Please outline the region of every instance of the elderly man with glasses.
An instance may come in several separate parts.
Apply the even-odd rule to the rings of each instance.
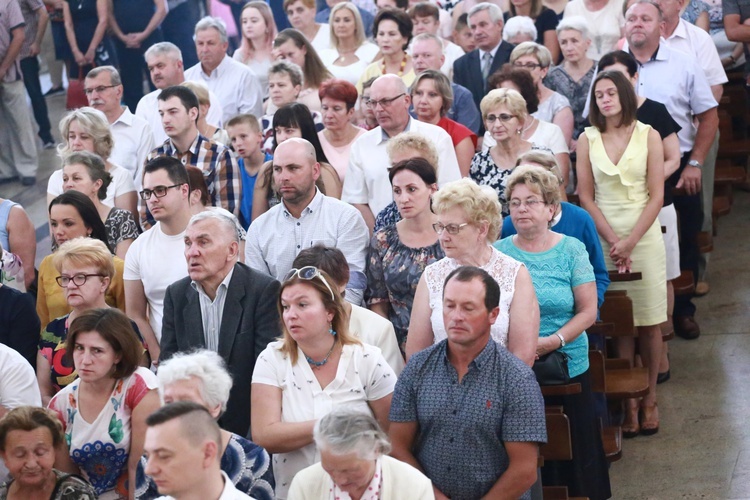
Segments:
[[[455,152],[450,136],[440,127],[413,119],[408,113],[411,101],[405,85],[397,75],[385,75],[378,78],[371,87],[370,99],[367,104],[373,111],[379,126],[359,137],[351,146],[350,164],[343,187],[342,200],[352,204],[360,211],[368,227],[372,231],[376,215],[393,201],[388,174],[390,163],[386,150],[387,141],[406,131],[418,132],[433,142],[439,153],[439,162],[437,166],[438,185],[442,185],[461,177]]]

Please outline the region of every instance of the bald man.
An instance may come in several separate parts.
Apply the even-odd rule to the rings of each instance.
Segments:
[[[369,240],[368,229],[360,213],[352,206],[334,198],[323,195],[315,186],[315,182],[320,175],[320,164],[316,161],[315,150],[311,143],[301,138],[293,138],[281,143],[276,149],[273,160],[273,180],[281,196],[281,202],[254,221],[248,231],[245,254],[247,265],[281,280],[292,267],[294,259],[301,250],[320,244],[338,248],[345,256],[350,268],[350,277],[346,290],[345,298],[356,306],[361,304],[366,284],[365,271],[366,250]]]
[[[417,132],[433,142],[440,156],[437,168],[438,182],[439,186],[462,177],[451,138],[447,132],[438,126],[418,121],[409,115],[411,100],[407,89],[401,78],[391,73],[380,77],[371,85],[369,106],[373,111],[379,126],[362,135],[352,144],[349,168],[343,185],[342,200],[352,204],[361,212],[370,230],[374,227],[375,216],[393,200],[388,173],[390,163],[386,149],[386,144],[389,140],[406,131]]]
[[[250,423],[250,382],[256,358],[280,333],[278,314],[275,301],[280,286],[279,282],[238,262],[239,240],[234,221],[216,210],[209,209],[191,217],[184,234],[184,251],[189,276],[175,282],[167,288],[164,303],[160,360],[167,360],[176,352],[184,352],[199,348],[215,351],[224,359],[234,382],[229,397],[226,410],[219,419],[222,428],[243,436],[248,435]]]

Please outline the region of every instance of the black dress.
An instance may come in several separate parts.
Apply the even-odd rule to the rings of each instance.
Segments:
[[[637,120],[645,124],[649,125],[658,132],[662,140],[673,133],[677,133],[681,130],[681,126],[674,120],[664,104],[647,98],[638,109],[636,115]],[[673,204],[672,188],[676,184],[674,173],[665,183],[663,207]],[[675,177],[679,180],[679,176]]]

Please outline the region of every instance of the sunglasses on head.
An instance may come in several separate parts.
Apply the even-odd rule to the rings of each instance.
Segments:
[[[295,277],[296,276],[303,280],[312,280],[318,276],[329,291],[331,295],[331,299],[335,301],[335,296],[331,287],[325,278],[321,273],[319,269],[313,266],[306,266],[299,269],[293,268],[286,274],[283,280],[285,282]]]

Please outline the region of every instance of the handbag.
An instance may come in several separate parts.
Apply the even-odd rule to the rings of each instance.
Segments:
[[[78,79],[68,81],[68,86],[66,100],[66,110],[72,110],[83,107],[88,106],[88,100],[84,90],[84,76],[83,69],[79,67]]]
[[[536,360],[532,368],[535,375],[540,386],[564,385],[570,383],[570,378],[568,368],[568,355],[561,351],[555,350],[543,356]]]

